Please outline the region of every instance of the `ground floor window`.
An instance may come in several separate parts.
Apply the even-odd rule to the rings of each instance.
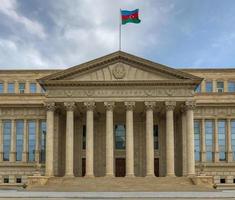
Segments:
[[[29,120],[28,123],[28,145],[29,157],[29,161],[35,161],[35,148],[36,132],[36,124],[35,120]]]
[[[45,163],[45,159],[46,143],[46,122],[47,121],[43,120],[41,121],[40,122],[40,141],[41,143],[40,148],[41,146],[40,153],[40,163]]]
[[[218,125],[218,136],[219,152],[219,160],[221,161],[225,161],[226,159],[226,121],[224,120],[218,120],[217,127]]]
[[[235,160],[235,120],[232,120],[231,123],[231,140],[233,155],[233,160]]]
[[[24,128],[24,121],[22,120],[16,120],[16,159],[17,161],[21,161],[22,159],[23,148],[23,144]]]

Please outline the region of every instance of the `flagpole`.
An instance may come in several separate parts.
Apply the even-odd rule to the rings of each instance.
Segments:
[[[119,19],[119,51],[121,51],[121,10],[120,8]]]

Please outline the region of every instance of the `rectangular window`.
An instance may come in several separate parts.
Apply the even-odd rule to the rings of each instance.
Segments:
[[[235,120],[231,120],[231,140],[233,155],[233,160],[235,160]]]
[[[23,144],[24,128],[24,121],[22,120],[17,120],[16,123],[16,159],[17,161],[21,161],[22,159],[23,148]]]
[[[1,93],[5,92],[2,90],[4,90],[3,85],[3,83],[0,83],[0,93]]]
[[[212,81],[206,81],[206,92],[211,93],[209,92],[213,92],[213,86]]]
[[[34,120],[30,120],[29,122],[28,120],[28,145],[29,157],[29,161],[35,161],[35,147],[36,131],[36,124]]]
[[[82,141],[83,143],[82,142],[83,150],[87,149],[86,148],[86,125],[83,125],[83,136]]]
[[[198,120],[194,120],[194,138],[195,148],[194,146],[195,150],[194,148],[195,155],[195,159],[196,161],[200,161],[200,138],[201,128],[200,121]]]
[[[196,93],[200,93],[201,91],[201,85],[198,85],[195,90]]]
[[[217,84],[217,92],[222,93],[220,92],[224,92],[224,82],[220,81],[218,81]]]
[[[154,133],[153,131],[154,137],[154,148],[155,150],[159,149],[158,135],[158,125],[154,125]]]
[[[36,93],[36,83],[30,83],[30,93]]]
[[[3,160],[5,161],[9,161],[10,146],[11,144],[11,128],[12,128],[11,124],[11,120],[4,120],[3,123]]]
[[[41,146],[40,153],[40,163],[45,163],[45,159],[46,143],[46,122],[47,121],[43,120],[41,121],[40,122],[40,137],[41,143],[40,148]]]
[[[235,92],[235,81],[229,81],[228,84],[228,92]]]
[[[25,83],[19,83],[19,93],[25,93]]]
[[[5,183],[9,183],[9,178],[4,178],[3,181]]]
[[[121,124],[117,124],[119,125],[115,125],[115,143],[116,149],[125,149],[125,139],[126,141],[125,134],[126,136],[125,129],[125,125]]]
[[[211,120],[206,120],[205,123],[205,129],[206,145],[206,157],[207,161],[212,161],[213,157],[213,136],[214,130],[213,121]]]
[[[15,87],[14,83],[8,83],[8,93],[14,93],[14,85]]]
[[[226,121],[224,120],[218,120],[217,124],[218,126],[218,136],[219,152],[219,157],[220,161],[225,161],[226,159]]]

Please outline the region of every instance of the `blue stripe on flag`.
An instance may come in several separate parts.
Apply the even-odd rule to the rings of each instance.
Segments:
[[[132,11],[125,10],[121,10],[121,14],[122,16],[126,16],[131,15],[138,12],[139,10],[140,9],[136,9]]]

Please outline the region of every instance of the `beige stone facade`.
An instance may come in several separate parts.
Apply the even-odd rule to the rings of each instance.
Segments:
[[[92,177],[109,176],[113,177],[122,174],[129,177],[142,176],[194,176],[200,173],[213,176],[217,182],[221,179],[231,183],[235,178],[235,162],[233,158],[233,149],[231,123],[235,117],[235,92],[228,92],[228,83],[235,81],[235,69],[174,69],[122,52],[117,52],[101,58],[64,70],[0,70],[0,83],[2,87],[2,93],[0,88],[0,181],[14,183],[21,177],[23,182],[27,182],[27,176],[33,175],[39,168],[42,175],[68,177],[79,176]],[[220,160],[220,151],[217,121],[226,120],[226,160]],[[212,160],[207,160],[207,154],[208,148],[206,143],[207,133],[205,126],[208,120],[212,120],[215,125],[213,129]],[[198,161],[195,155],[194,140],[195,142],[194,125],[195,119],[200,123],[200,157]],[[116,148],[116,127],[121,124],[125,129],[125,148]],[[46,122],[45,163],[42,154],[42,122]],[[18,120],[22,120],[22,138],[18,137]],[[206,84],[209,80],[212,84],[213,92],[206,92]],[[223,82],[223,91],[218,91],[218,82]],[[196,94],[194,90],[201,85],[201,91]],[[8,140],[6,134],[10,135],[10,145]],[[157,127],[157,135],[155,135],[154,127]],[[33,128],[29,125],[33,120]],[[8,121],[10,129],[6,129]],[[9,154],[5,153],[8,148]]]

